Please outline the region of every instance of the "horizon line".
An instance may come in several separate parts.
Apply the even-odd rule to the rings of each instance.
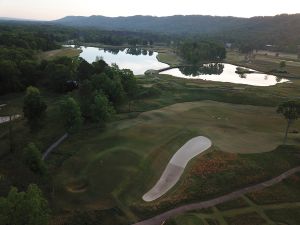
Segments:
[[[24,21],[49,22],[62,19],[68,17],[84,17],[86,18],[99,16],[103,17],[112,18],[118,18],[135,17],[139,16],[150,17],[162,18],[166,17],[183,16],[201,16],[220,17],[224,17],[243,18],[248,19],[260,17],[273,17],[285,15],[299,15],[300,13],[279,13],[281,14],[270,15],[266,15],[254,16],[246,17],[227,15],[219,15],[191,14],[177,14],[161,16],[153,15],[145,15],[140,14],[124,16],[120,15],[121,16],[114,16],[96,15],[68,15],[54,19],[43,19],[27,18],[23,18],[4,16],[0,16],[0,20],[15,21],[19,21],[17,20]]]

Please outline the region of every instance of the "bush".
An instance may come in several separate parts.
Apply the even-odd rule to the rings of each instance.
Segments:
[[[42,162],[42,157],[41,153],[34,143],[29,143],[25,149],[24,150],[24,163],[34,172],[42,175],[46,173],[46,166],[44,162],[43,160]]]

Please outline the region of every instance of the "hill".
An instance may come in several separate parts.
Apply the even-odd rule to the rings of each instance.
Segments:
[[[164,17],[142,16],[118,17],[90,16],[91,17],[75,16],[70,16],[51,22],[57,24],[76,27],[88,27],[97,28],[105,30],[117,30],[154,33],[181,36],[196,36],[213,38],[223,42],[229,42],[237,44],[244,43],[250,44],[255,48],[262,48],[267,45],[273,45],[275,50],[280,50],[292,52],[297,52],[300,44],[300,14],[281,14],[283,15],[260,17],[245,18],[193,15],[183,16],[179,15]]]
[[[221,30],[230,29],[228,28],[239,26],[248,20],[243,18],[227,17],[221,17],[205,16],[195,15],[185,16],[177,15],[175,16],[162,17],[142,16],[118,17],[90,16],[91,17],[76,16],[68,16],[64,18],[54,21],[53,22],[65,25],[80,27],[95,27],[103,29],[116,30],[138,31],[151,32],[157,32],[178,34],[191,33],[201,33],[201,34],[217,32]]]
[[[169,33],[176,34],[206,34],[217,33],[223,31],[239,30],[258,31],[274,31],[272,30],[281,31],[286,31],[289,29],[296,29],[300,31],[300,14],[287,15],[286,13],[281,15],[264,17],[243,18],[233,17],[206,16],[198,15],[191,15],[185,16],[179,15],[164,17],[142,16],[118,17],[90,16],[91,17],[75,16],[68,16],[52,22],[70,26],[81,27],[94,27],[103,29],[114,30],[140,31]]]

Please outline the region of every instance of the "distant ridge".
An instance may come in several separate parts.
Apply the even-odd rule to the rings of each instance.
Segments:
[[[39,21],[37,20],[30,19],[18,18],[4,17],[0,17],[0,20],[11,21]]]
[[[88,17],[80,16],[68,16],[58,20],[52,22],[70,26],[79,27],[95,27],[100,29],[113,30],[141,31],[149,32],[172,33],[183,33],[187,32],[192,33],[207,33],[216,32],[222,29],[230,28],[232,25],[237,26],[242,22],[247,20],[243,18],[227,17],[201,16],[196,15],[186,16],[179,15],[163,17],[144,16],[136,15],[138,16],[122,17],[116,17],[94,16],[96,15]]]
[[[251,29],[262,31],[264,29],[286,29],[287,23],[293,29],[298,29],[300,26],[300,14],[295,14],[291,15],[285,14],[281,14],[283,15],[260,17],[245,18],[233,17],[210,16],[202,15],[186,15],[188,16],[179,15],[162,17],[144,16],[114,17],[96,16],[94,15],[89,17],[81,16],[68,16],[58,20],[50,21],[53,23],[76,27],[91,27],[108,30],[115,30],[138,31],[163,33],[176,34],[209,34],[232,30],[241,30],[246,29],[251,31]]]

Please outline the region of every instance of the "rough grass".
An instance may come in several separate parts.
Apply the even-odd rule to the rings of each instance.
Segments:
[[[295,149],[282,148],[269,153],[251,154],[243,155],[213,151],[197,158],[194,161],[190,166],[190,170],[181,179],[175,188],[159,199],[149,203],[145,203],[141,201],[134,202],[133,207],[134,210],[141,215],[146,214],[147,216],[173,208],[176,205],[198,201],[208,200],[218,196],[221,196],[249,185],[256,184],[269,179],[280,174],[285,171],[298,165],[300,159],[296,157],[299,152],[299,148]],[[273,162],[277,162],[276,166]]]
[[[260,191],[256,191],[248,194],[248,197],[252,200],[258,204],[268,204],[277,203],[296,202],[300,202],[300,174],[296,174],[278,184]]]
[[[221,210],[218,212],[214,211],[214,213],[210,207],[205,212],[204,210],[186,213],[180,216],[181,220],[181,224],[185,224],[190,221],[188,215],[192,215],[204,220],[217,220],[221,223],[220,218],[225,218],[228,223],[227,224],[241,225],[248,224],[254,225],[259,224],[283,224],[296,225],[300,224],[299,190],[300,190],[299,182],[300,178],[300,173],[293,175],[280,183],[257,192],[253,192],[249,194],[250,198],[245,197],[223,203],[216,207]],[[167,221],[167,225],[174,225],[177,220],[177,216]],[[191,224],[195,225],[198,223],[193,223]]]

